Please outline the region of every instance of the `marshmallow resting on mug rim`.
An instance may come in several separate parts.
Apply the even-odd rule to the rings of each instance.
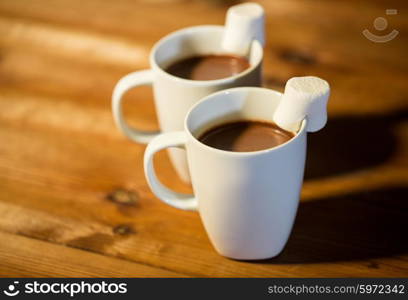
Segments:
[[[327,81],[317,77],[311,76],[306,76],[304,77],[294,77],[288,80],[286,84],[284,93],[273,117],[274,122],[282,128],[289,131],[297,131],[300,127],[302,121],[306,118],[307,120],[307,132],[315,132],[323,128],[327,121],[327,104],[330,93],[330,87]]]
[[[265,16],[262,6],[256,3],[245,3],[233,6],[228,9],[225,24],[224,37],[223,35],[222,45],[223,49],[234,54],[245,56],[248,52],[251,44],[253,40],[258,40],[263,46],[265,42],[264,31]]]

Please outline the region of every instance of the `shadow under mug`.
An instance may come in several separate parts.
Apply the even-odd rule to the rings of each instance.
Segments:
[[[263,49],[261,44],[256,40],[252,42],[248,57],[251,67],[240,73],[223,79],[202,81],[184,79],[169,74],[165,70],[170,64],[181,59],[197,55],[220,54],[227,54],[221,47],[224,30],[224,26],[207,25],[186,28],[175,32],[159,40],[152,49],[149,58],[151,69],[131,73],[120,79],[114,89],[112,99],[112,107],[114,119],[117,126],[128,138],[135,142],[146,144],[160,133],[158,132],[148,132],[129,127],[124,120],[122,113],[122,100],[125,93],[133,88],[144,85],[152,85],[154,93],[154,101],[161,132],[166,132],[182,130],[184,119],[189,109],[202,98],[212,93],[232,87],[245,86],[261,86],[261,68],[263,56]],[[171,161],[181,179],[186,182],[190,182],[185,152],[179,149],[170,149],[169,153]]]
[[[265,259],[278,255],[284,247],[289,237],[296,215],[303,179],[306,151],[306,120],[303,121],[300,129],[292,139],[276,147],[254,152],[234,152],[221,150],[207,146],[198,140],[201,133],[211,127],[233,120],[261,120],[272,121],[273,114],[281,98],[281,93],[269,89],[252,87],[239,87],[218,92],[206,97],[192,108],[187,114],[182,131],[163,133],[151,141],[146,148],[144,159],[145,176],[153,193],[164,202],[174,207],[187,210],[198,210],[207,233],[213,245],[220,254],[235,259]],[[153,164],[154,153],[170,147],[178,147],[187,150],[188,165],[191,176],[194,195],[180,194],[165,187],[157,179]]]

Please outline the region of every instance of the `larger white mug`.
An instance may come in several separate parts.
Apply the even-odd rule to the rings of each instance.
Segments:
[[[143,85],[153,85],[155,105],[161,131],[166,132],[182,130],[184,119],[189,109],[200,99],[214,92],[228,88],[240,86],[261,86],[261,68],[263,56],[263,47],[258,41],[254,40],[251,45],[248,57],[250,64],[250,68],[236,75],[217,80],[199,81],[180,78],[167,73],[164,69],[177,60],[197,55],[226,54],[221,45],[224,31],[224,26],[207,25],[187,28],[177,31],[163,38],[155,44],[150,54],[150,61],[151,69],[134,72],[123,77],[117,84],[113,92],[112,101],[112,109],[115,122],[119,129],[131,140],[140,143],[147,143],[160,133],[156,132],[146,132],[129,127],[123,119],[122,110],[122,98],[127,91],[135,87]],[[169,149],[170,158],[179,176],[186,182],[190,181],[186,159],[184,151],[177,149]]]
[[[189,210],[198,210],[210,239],[218,252],[225,256],[237,259],[263,259],[273,257],[279,254],[286,244],[292,228],[297,210],[303,178],[306,152],[306,120],[303,121],[301,127],[294,137],[285,143],[269,149],[252,152],[238,152],[224,151],[207,146],[198,140],[199,135],[209,128],[228,121],[245,119],[271,121],[282,94],[268,89],[251,87],[241,87],[218,92],[207,97],[194,106],[187,114],[182,131],[161,134],[150,142],[146,150],[144,158],[145,175],[149,185],[156,196],[166,203],[177,208]],[[154,153],[169,147],[186,148],[194,195],[179,194],[163,186],[157,179],[153,164]]]

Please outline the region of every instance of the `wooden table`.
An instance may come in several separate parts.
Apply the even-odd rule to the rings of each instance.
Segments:
[[[181,211],[167,206],[154,197],[146,183],[142,168],[144,146],[131,143],[114,127],[110,106],[111,92],[116,81],[128,72],[148,67],[148,52],[156,40],[173,31],[188,26],[203,24],[222,24],[227,7],[237,1],[127,0],[114,1],[78,0],[0,0],[0,276],[102,276],[171,277],[184,276],[245,277],[408,276],[408,121],[407,117],[408,23],[406,1],[326,1],[286,0],[260,1],[267,13],[267,43],[265,51],[265,86],[282,91],[286,79],[298,75],[316,75],[327,79],[332,85],[328,125],[322,132],[309,135],[307,170],[296,224],[285,251],[277,258],[257,262],[235,261],[219,256],[211,246],[197,213]],[[150,88],[140,88],[126,95],[126,115],[132,124],[148,129],[157,128]],[[380,35],[373,27],[374,18],[387,17],[388,25],[385,34],[394,28],[400,32],[395,39],[386,43],[372,43],[361,34],[365,27]],[[159,154],[156,164],[163,182],[179,191],[190,191],[175,175],[165,152]],[[387,8],[399,9],[397,15],[384,15]]]

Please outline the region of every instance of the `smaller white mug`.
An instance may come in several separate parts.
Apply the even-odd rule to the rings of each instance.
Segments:
[[[225,30],[224,26],[206,25],[182,29],[168,35],[157,42],[151,51],[149,60],[152,69],[131,73],[120,79],[114,89],[112,97],[112,109],[115,122],[118,128],[130,139],[135,142],[146,144],[160,132],[148,132],[129,127],[124,120],[122,113],[122,100],[125,93],[132,88],[144,85],[153,85],[155,106],[161,131],[166,132],[174,131],[183,129],[183,121],[189,109],[202,98],[214,92],[233,87],[244,86],[261,86],[261,71],[263,55],[262,45],[256,39],[252,42],[248,56],[250,67],[239,74],[222,79],[201,81],[184,79],[169,74],[165,70],[170,64],[181,59],[197,55],[220,54],[229,54],[222,48],[222,41]],[[184,151],[177,149],[170,149],[169,156],[179,176],[186,182],[190,181],[186,159]]]
[[[252,87],[242,87],[221,91],[208,96],[194,106],[187,115],[184,122],[184,130],[175,132],[163,133],[151,141],[145,151],[144,162],[145,175],[149,185],[155,195],[166,203],[177,208],[188,210],[198,210],[206,230],[212,243],[220,254],[235,259],[264,259],[274,257],[282,251],[289,237],[296,215],[303,179],[306,151],[306,120],[303,121],[301,127],[292,139],[276,147],[264,150],[251,152],[237,152],[225,151],[210,147],[200,142],[198,138],[204,131],[214,126],[233,120],[260,120],[271,121],[282,94],[269,89]],[[191,176],[194,195],[176,193],[163,186],[157,179],[153,164],[153,157],[156,152],[169,147],[179,147],[187,150],[188,165]]]

